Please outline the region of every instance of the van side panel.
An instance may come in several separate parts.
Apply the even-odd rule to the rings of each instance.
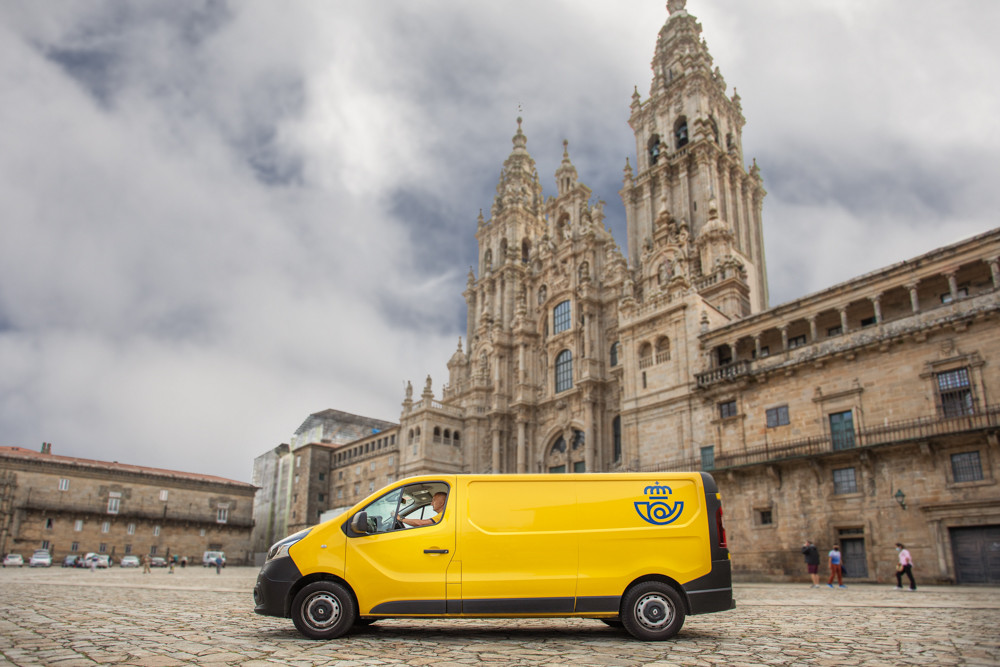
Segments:
[[[536,478],[479,477],[468,479],[462,497],[456,560],[462,561],[462,614],[515,613],[573,613],[579,554],[578,507],[575,502],[577,483],[540,476]]]
[[[664,575],[682,584],[705,575],[711,571],[708,523],[701,479],[696,475],[663,474],[655,476],[631,476],[579,484],[578,503],[580,510],[580,564],[578,588],[578,611],[602,611],[592,607],[609,606],[609,601],[601,603],[600,598],[621,596],[630,582],[644,575]],[[618,611],[616,603],[609,611]]]

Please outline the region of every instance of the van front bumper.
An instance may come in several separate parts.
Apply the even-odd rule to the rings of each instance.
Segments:
[[[735,608],[735,601],[732,594],[731,560],[713,560],[711,573],[688,582],[683,587],[687,596],[691,615],[724,611]]]
[[[266,562],[259,573],[253,592],[255,607],[255,613],[268,616],[287,617],[290,604],[289,593],[293,585],[301,578],[301,574],[291,557],[286,556]]]

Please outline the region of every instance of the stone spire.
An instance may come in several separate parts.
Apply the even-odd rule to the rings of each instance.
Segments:
[[[564,151],[562,161],[560,166],[555,173],[559,195],[563,195],[575,186],[578,178],[577,170],[570,160],[568,153],[568,140],[563,141]]]
[[[537,215],[542,202],[542,188],[534,161],[526,149],[527,139],[521,128],[522,119],[517,117],[517,132],[512,139],[513,149],[503,165],[492,210],[492,217],[497,217],[500,213],[513,208],[521,208]]]

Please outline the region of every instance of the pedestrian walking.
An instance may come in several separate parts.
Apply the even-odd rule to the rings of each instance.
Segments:
[[[842,557],[840,552],[838,546],[834,545],[828,554],[830,571],[830,576],[828,583],[828,588],[834,588],[833,582],[836,578],[839,588],[847,588],[843,583],[842,564]]]
[[[217,574],[221,574],[222,562],[222,561],[221,557],[216,557],[215,562]]]
[[[143,570],[143,574],[151,573],[151,560],[149,554],[144,554],[142,558]]]
[[[904,574],[908,577],[910,585],[909,590],[914,592],[916,588],[915,580],[912,573],[912,558],[910,552],[906,549],[902,543],[896,543],[896,550],[898,554],[898,561],[896,569],[897,590],[902,590],[902,577]]]
[[[807,540],[802,547],[801,551],[804,556],[807,569],[812,581],[811,589],[819,587],[819,577],[818,570],[820,559],[819,553],[817,548],[811,541]]]

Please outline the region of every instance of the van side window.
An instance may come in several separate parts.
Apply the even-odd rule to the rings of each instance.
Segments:
[[[376,500],[365,508],[368,519],[369,533],[383,533],[392,530],[394,526],[396,513],[402,491],[402,489],[396,489]]]
[[[376,500],[363,509],[367,513],[368,527],[368,535],[436,524],[443,518],[449,490],[448,485],[442,482],[426,482],[406,486],[392,491]]]

